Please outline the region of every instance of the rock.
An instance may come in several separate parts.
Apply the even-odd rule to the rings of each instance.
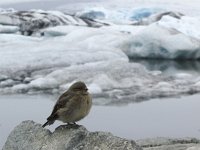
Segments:
[[[48,129],[42,128],[41,124],[38,124],[32,121],[24,121],[13,130],[10,134],[2,150],[107,150],[111,149],[118,150],[142,150],[134,141],[121,138],[113,136],[111,133],[103,132],[90,132],[86,130],[83,126],[73,125],[68,125],[58,126],[52,134]]]
[[[195,138],[182,138],[178,139],[162,138],[154,138],[138,140],[135,143],[134,141],[121,138],[113,136],[111,133],[103,132],[89,132],[85,127],[76,125],[64,125],[57,127],[53,133],[47,129],[42,128],[41,124],[38,124],[32,121],[24,121],[13,130],[10,134],[2,150],[143,150],[141,149],[148,150],[200,150],[200,140]]]
[[[195,138],[182,138],[178,139],[162,138],[154,138],[150,139],[144,139],[136,141],[138,145],[142,147],[145,150],[200,150],[200,140]]]

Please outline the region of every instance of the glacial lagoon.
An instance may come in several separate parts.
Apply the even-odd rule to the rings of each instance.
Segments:
[[[138,139],[158,137],[195,137],[200,138],[200,121],[199,117],[200,111],[199,107],[200,105],[200,95],[194,95],[190,96],[185,96],[173,98],[152,99],[147,101],[140,102],[121,105],[107,106],[101,105],[93,105],[92,109],[89,115],[84,119],[77,123],[84,126],[90,131],[107,131],[117,136],[135,140]],[[57,97],[58,96],[42,95],[0,95],[0,134],[1,132],[0,141],[0,147],[2,147],[5,142],[7,137],[16,125],[25,120],[33,120],[36,122],[43,124],[50,113]],[[57,127],[63,123],[56,121],[51,127],[46,127],[52,131]]]

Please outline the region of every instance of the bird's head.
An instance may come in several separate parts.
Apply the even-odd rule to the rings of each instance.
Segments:
[[[79,81],[77,82],[76,82],[69,87],[69,90],[76,92],[77,91],[87,92],[88,90],[88,89],[84,82],[80,81]]]

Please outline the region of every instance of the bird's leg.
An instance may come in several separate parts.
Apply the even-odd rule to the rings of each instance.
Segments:
[[[75,128],[76,129],[80,127],[80,125],[79,125],[74,122],[69,122],[67,126],[71,128]]]
[[[70,125],[74,125],[74,123],[73,122],[69,122],[66,124]]]
[[[77,125],[76,122],[69,122],[66,124],[71,125]]]

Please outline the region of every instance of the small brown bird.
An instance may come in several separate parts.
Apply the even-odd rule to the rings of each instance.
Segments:
[[[64,93],[60,96],[55,105],[51,114],[47,119],[47,122],[41,127],[45,127],[46,125],[50,125],[54,123],[56,121],[54,120],[59,120],[65,123],[72,124],[70,123],[76,124],[74,123],[82,119],[86,116],[87,116],[90,110],[92,104],[92,100],[87,88],[87,87],[84,82],[79,81],[70,86],[70,88]]]

